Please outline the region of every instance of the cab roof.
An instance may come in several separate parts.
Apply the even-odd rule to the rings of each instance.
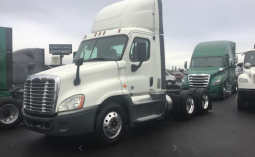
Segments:
[[[98,13],[96,18],[95,19],[92,30],[92,33],[94,33],[102,31],[122,28],[135,27],[147,29],[152,31],[155,33],[159,34],[163,34],[162,14],[161,1],[162,0],[127,0],[116,3],[115,3],[104,8]]]

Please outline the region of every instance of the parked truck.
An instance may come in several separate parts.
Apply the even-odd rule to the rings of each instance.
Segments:
[[[85,35],[84,39],[81,43],[75,56],[74,63],[42,72],[27,78],[25,85],[25,89],[23,107],[23,116],[25,127],[30,130],[54,136],[74,136],[94,132],[96,138],[102,145],[110,145],[119,141],[123,135],[128,125],[132,128],[164,118],[171,112],[175,117],[179,117],[185,119],[191,119],[195,111],[201,114],[206,114],[212,106],[209,94],[207,90],[194,88],[187,90],[166,90],[165,75],[165,63],[164,38],[161,0],[127,0],[113,4],[102,9],[98,14],[94,22],[91,34]]]
[[[24,49],[12,52],[12,28],[0,27],[0,129],[4,129],[13,128],[20,124],[22,120],[22,116],[21,112],[24,88],[24,84],[28,76],[39,72],[43,71],[44,65],[44,49]]]
[[[254,44],[254,49],[243,53],[244,56],[245,54],[244,61],[245,62],[237,64],[239,67],[243,69],[243,73],[238,76],[238,84],[237,101],[237,108],[240,110],[244,110],[245,108],[246,102],[255,102],[255,97],[254,99],[255,91],[255,50],[255,46]]]
[[[237,63],[237,58],[235,52],[235,43],[230,41],[211,41],[209,42],[204,42],[200,43],[196,46],[194,50],[191,58],[189,70],[187,70],[187,75],[182,79],[182,88],[186,89],[193,88],[204,88],[208,89],[210,96],[214,98],[219,98],[224,99],[227,94],[236,93],[236,84],[237,86],[235,75],[235,63]],[[187,62],[185,62],[185,68],[187,69]]]

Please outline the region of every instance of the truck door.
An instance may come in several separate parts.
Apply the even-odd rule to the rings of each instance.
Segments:
[[[156,93],[157,82],[156,61],[156,56],[157,50],[155,46],[155,40],[153,40],[153,36],[149,35],[134,33],[130,38],[128,48],[125,53],[126,67],[126,76],[128,84],[127,87],[131,94],[131,98],[133,103],[131,106],[131,110],[132,118],[133,122],[137,122],[150,119],[159,118],[164,113],[165,109],[165,94]],[[141,43],[146,44],[146,61],[143,62],[139,69],[133,72],[131,68],[132,64],[138,65],[139,63],[137,60],[137,54],[140,53],[137,49],[137,45]]]

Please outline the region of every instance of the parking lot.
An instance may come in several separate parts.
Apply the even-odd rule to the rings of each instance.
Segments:
[[[56,138],[26,130],[22,124],[17,128],[12,130],[0,131],[0,152],[2,157],[24,157],[35,156],[39,157],[74,156],[109,156],[113,157],[126,156],[126,157],[133,156],[200,156],[255,156],[254,143],[255,136],[254,133],[255,127],[254,123],[255,117],[255,109],[252,105],[248,105],[246,111],[238,111],[236,107],[235,95],[231,95],[225,100],[213,100],[213,109],[207,115],[199,116],[195,116],[192,120],[186,121],[180,121],[172,119],[164,120],[152,124],[127,131],[125,136],[120,144],[106,148],[104,148],[94,142],[92,138],[87,137],[65,138]]]

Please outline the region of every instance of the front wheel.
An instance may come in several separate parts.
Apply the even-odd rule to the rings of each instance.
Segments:
[[[0,128],[5,129],[9,129],[14,128],[20,124],[22,120],[22,117],[21,112],[22,106],[21,102],[17,101],[16,99],[10,98],[4,98],[0,100]]]
[[[117,103],[109,103],[109,104],[105,106],[100,110],[96,120],[95,129],[95,131],[96,137],[99,143],[105,146],[114,144],[120,141],[126,129],[127,124],[127,120],[125,111],[121,105]]]

